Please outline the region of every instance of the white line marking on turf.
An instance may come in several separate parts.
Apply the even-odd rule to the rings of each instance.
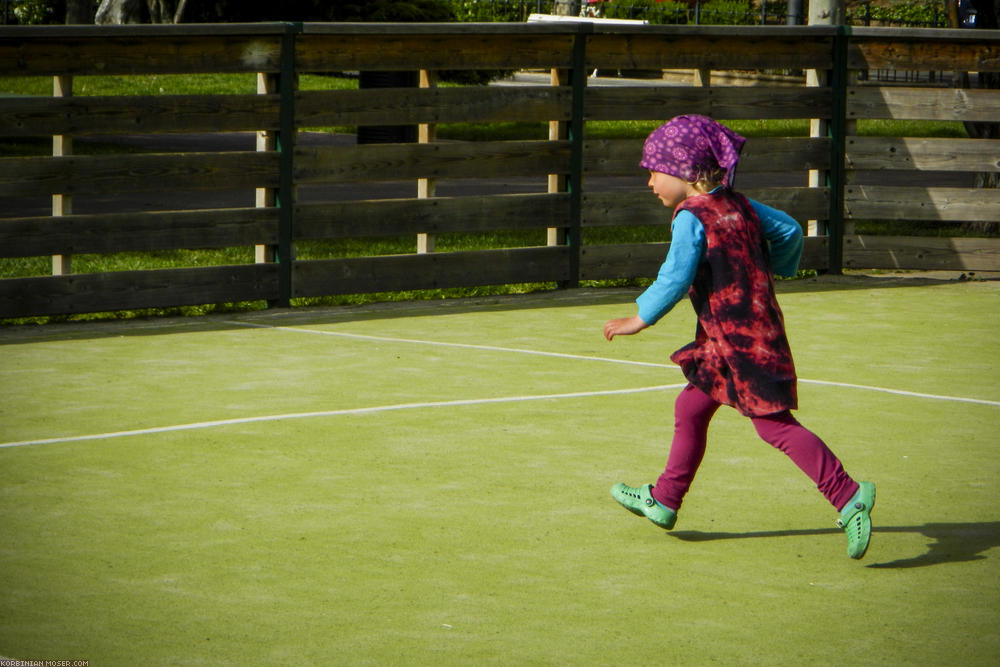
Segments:
[[[638,393],[683,388],[686,383],[628,389],[529,396],[521,396],[414,403],[336,410],[237,418],[96,434],[50,438],[0,443],[0,449],[17,447],[107,439],[130,436],[201,429],[229,425],[321,417],[367,414],[399,410],[555,399],[575,398]],[[542,351],[527,349],[368,335],[234,321],[226,321],[231,325],[255,328],[283,330],[302,333],[395,343],[402,343],[514,353],[660,368],[677,369],[677,365]],[[864,390],[925,399],[977,404],[1000,407],[1000,401],[925,393],[859,384],[799,378],[800,383]]]
[[[402,338],[348,333],[295,327],[233,321],[226,321],[227,324],[256,328],[273,329],[312,334],[393,343],[402,343],[525,354],[620,364],[672,369],[678,368],[675,364],[647,362],[571,354],[516,348]],[[830,381],[806,379],[800,377],[797,381],[806,384],[857,389],[926,399],[979,404],[1000,407],[1000,401],[899,390],[885,387]]]
[[[211,428],[221,426],[299,419],[370,414],[400,410],[477,405],[544,400],[564,399],[633,394],[683,388],[687,383],[623,389],[539,395],[517,396],[410,403],[345,409],[236,418],[95,434],[0,443],[0,448],[9,448],[107,439],[131,436]]]
[[[829,381],[798,378],[798,382],[818,385],[866,390],[870,391],[942,401],[960,402],[1000,407],[1000,401],[997,401],[967,397],[934,394],[893,389],[884,387]]]
[[[311,329],[297,327],[281,326],[233,321],[226,321],[227,324],[246,327],[281,330],[319,335],[383,342],[417,344],[422,345],[502,352],[582,360],[606,362],[660,368],[679,368],[673,364],[669,364],[634,361],[545,351],[484,345],[378,336]]]

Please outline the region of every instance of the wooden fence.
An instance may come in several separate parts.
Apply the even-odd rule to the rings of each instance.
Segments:
[[[1000,34],[996,31],[758,27],[459,24],[256,24],[250,25],[0,28],[0,76],[54,76],[53,97],[0,97],[0,139],[53,136],[53,156],[0,158],[0,258],[52,256],[53,275],[0,279],[0,318],[254,300],[284,306],[301,297],[529,282],[575,285],[581,281],[654,275],[666,251],[670,216],[648,192],[637,163],[642,141],[588,139],[586,125],[601,120],[664,120],[679,113],[700,113],[723,119],[813,119],[814,136],[751,138],[745,146],[736,185],[748,195],[811,223],[802,267],[839,272],[841,267],[1000,270],[1000,242],[985,238],[869,237],[853,235],[852,220],[997,221],[1000,190],[972,188],[972,173],[1000,171],[1000,141],[994,139],[914,139],[857,136],[854,121],[871,117],[993,122],[1000,120],[1000,91],[870,85],[853,73],[873,69],[1000,72]],[[96,75],[239,73],[257,73],[258,94],[97,96],[71,95],[74,78]],[[72,255],[256,246],[256,261],[237,265],[73,274]],[[257,132],[256,148],[74,156],[73,137]],[[302,73],[421,70],[422,87],[345,90],[297,90]],[[541,121],[550,125],[548,141],[435,141],[438,123]],[[409,254],[296,259],[296,247],[315,240],[415,236],[417,251]],[[419,125],[420,142],[360,145],[301,141],[304,127]],[[519,86],[435,86],[435,71],[472,69],[551,71],[551,82]],[[592,70],[696,70],[700,85],[588,86]],[[444,252],[433,248],[438,235],[537,230],[537,245]],[[809,85],[710,85],[711,70],[814,72]],[[662,227],[662,242],[600,244],[602,227]],[[87,212],[88,197],[134,198],[147,195],[157,203],[120,212]],[[965,188],[908,184],[904,175],[929,171],[969,175]],[[51,200],[51,215],[23,215],[19,204],[32,197]],[[409,190],[383,197],[381,189],[402,181]]]

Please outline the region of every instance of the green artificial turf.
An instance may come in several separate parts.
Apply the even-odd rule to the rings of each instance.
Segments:
[[[708,454],[673,532],[667,533],[618,507],[607,492],[613,482],[652,482],[665,462],[675,388],[611,395],[566,395],[649,388],[683,382],[678,370],[660,365],[693,334],[693,317],[684,303],[653,329],[608,343],[599,334],[604,319],[633,314],[634,290],[583,290],[511,297],[166,319],[0,328],[4,398],[0,406],[0,444],[105,434],[101,437],[0,448],[0,656],[25,659],[88,659],[92,665],[170,664],[529,665],[679,664],[994,664],[1000,653],[1000,512],[997,508],[1000,337],[997,330],[1000,282],[901,285],[896,279],[828,278],[780,283],[781,299],[801,379],[799,419],[827,441],[853,475],[879,484],[872,547],[860,563],[847,558],[835,513],[792,463],[756,438],[749,421],[725,408],[712,424]],[[180,425],[198,427],[115,436],[118,432]]]

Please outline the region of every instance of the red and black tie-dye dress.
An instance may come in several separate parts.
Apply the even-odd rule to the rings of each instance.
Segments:
[[[783,316],[776,299],[764,233],[758,217],[745,197],[725,187],[710,194],[688,198],[676,207],[675,213],[686,208],[701,221],[706,235],[706,254],[688,294],[697,314],[696,340],[672,354],[671,360],[680,366],[688,381],[720,403],[732,406],[746,416],[763,416],[797,408],[796,374],[784,327]]]

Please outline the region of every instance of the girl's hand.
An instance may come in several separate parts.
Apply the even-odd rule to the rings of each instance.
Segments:
[[[614,336],[619,335],[632,335],[637,333],[649,326],[638,315],[628,318],[622,318],[610,320],[604,324],[604,336],[609,341],[613,340]]]

